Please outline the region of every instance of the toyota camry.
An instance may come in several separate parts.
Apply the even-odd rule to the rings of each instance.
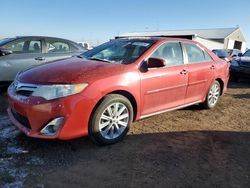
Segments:
[[[219,58],[204,46],[196,42],[184,39],[166,38],[153,38],[139,37],[137,38],[127,38],[112,40],[78,56],[42,65],[19,73],[8,89],[9,106],[8,113],[13,123],[28,136],[32,137],[50,139],[71,139],[84,136],[88,136],[98,144],[112,144],[121,140],[128,132],[132,122],[143,118],[192,105],[199,104],[208,109],[214,108],[218,102],[221,95],[226,91],[229,75],[229,64]]]

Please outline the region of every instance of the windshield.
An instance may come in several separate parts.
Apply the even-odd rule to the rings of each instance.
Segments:
[[[233,50],[226,50],[227,53],[231,56],[233,54]]]
[[[213,50],[214,53],[219,57],[228,57],[229,55],[226,51],[222,50]]]
[[[13,38],[3,38],[5,39],[0,39],[0,46],[1,46],[7,43],[8,42],[9,42],[13,40]]]
[[[155,41],[149,40],[144,40],[136,39],[138,40],[133,39],[130,40],[113,40],[109,42],[103,44],[99,46],[80,55],[80,57],[85,58],[91,60],[96,60],[103,61],[111,63],[124,64],[130,64],[134,62],[136,60],[147,50],[155,43]]]
[[[250,57],[250,50],[248,50],[248,52],[247,50],[243,56],[248,57]]]

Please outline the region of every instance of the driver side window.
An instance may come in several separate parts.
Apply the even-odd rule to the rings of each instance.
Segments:
[[[169,42],[164,44],[159,47],[158,48],[151,56],[151,58],[158,58],[166,60],[167,63],[166,64],[167,67],[174,66],[176,66],[184,64],[183,57],[182,49],[180,43],[178,42]]]
[[[39,40],[28,40],[30,39],[25,40],[21,39],[22,40],[17,40],[7,44],[2,47],[5,49],[10,50],[14,53],[18,54],[25,53],[41,53],[42,48],[41,47],[41,41]]]

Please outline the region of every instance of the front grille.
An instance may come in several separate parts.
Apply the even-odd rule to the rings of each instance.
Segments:
[[[15,111],[16,110],[11,109],[11,111],[15,119],[25,127],[29,129],[31,129],[31,127],[28,119],[24,116]]]
[[[22,83],[18,81],[15,81],[13,84],[14,89],[17,94],[28,97],[32,95],[33,92],[37,89],[37,85],[32,84]]]

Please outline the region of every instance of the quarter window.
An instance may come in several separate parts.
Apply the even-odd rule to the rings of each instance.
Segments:
[[[164,59],[165,60],[167,61],[166,66],[175,66],[184,64],[183,59],[183,55],[180,43],[176,42],[170,42],[162,45],[151,55],[151,57]]]
[[[197,63],[206,62],[212,61],[211,57],[205,52],[200,48],[197,46],[193,44],[184,43],[184,46],[186,50],[188,57],[188,62],[191,64]]]

